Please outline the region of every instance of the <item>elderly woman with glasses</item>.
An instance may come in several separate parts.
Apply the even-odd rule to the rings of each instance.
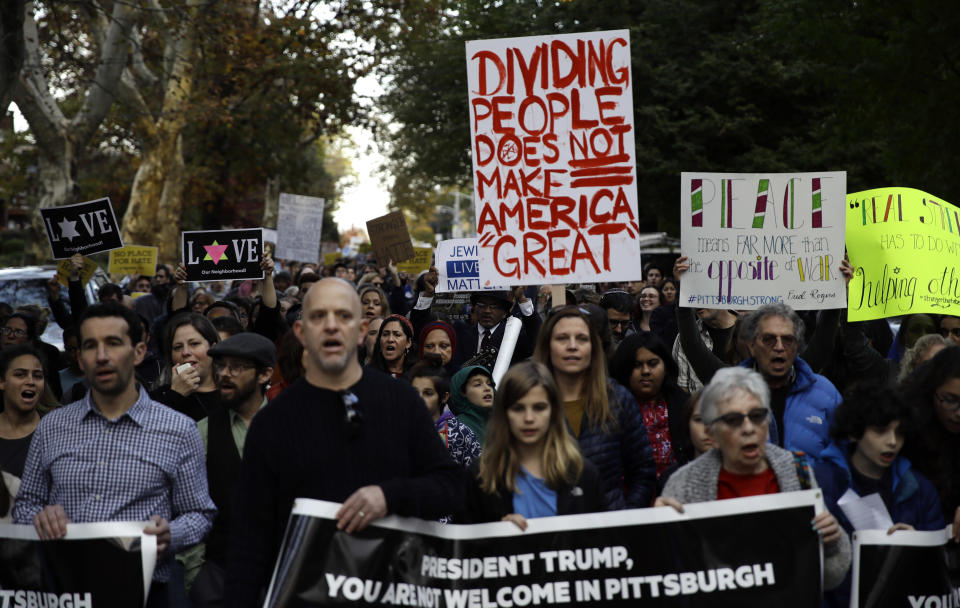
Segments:
[[[811,467],[802,453],[788,451],[768,442],[770,419],[770,393],[766,382],[757,372],[744,368],[727,368],[717,372],[702,392],[700,404],[701,415],[707,426],[707,433],[717,446],[678,470],[671,476],[655,506],[671,506],[682,512],[682,504],[801,490],[817,486]],[[849,539],[829,511],[823,511],[810,522],[824,543],[824,587],[830,590],[842,583],[851,561],[851,547]]]

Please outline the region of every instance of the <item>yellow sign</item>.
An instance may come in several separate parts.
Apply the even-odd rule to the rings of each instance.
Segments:
[[[68,258],[59,260],[57,266],[57,278],[59,283],[65,286],[68,286],[68,279],[71,268],[71,260]],[[81,284],[86,285],[94,274],[97,268],[97,264],[87,257],[84,257],[84,264],[80,274]]]
[[[433,248],[425,247],[414,247],[414,256],[408,260],[397,264],[397,268],[399,272],[405,272],[409,274],[417,274],[430,268],[432,258]]]
[[[946,314],[960,316],[960,208],[919,190],[908,188],[892,187],[847,194],[846,225],[846,247],[855,272],[848,289],[848,321],[860,321],[918,313]]]
[[[323,262],[325,266],[330,267],[334,265],[341,254],[338,252],[333,252],[329,253],[323,253]]]
[[[128,274],[153,276],[156,270],[158,250],[156,247],[144,246],[126,246],[122,248],[111,250],[109,256],[109,274]]]

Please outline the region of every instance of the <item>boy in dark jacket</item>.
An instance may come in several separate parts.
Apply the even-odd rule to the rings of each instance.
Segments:
[[[831,435],[834,441],[820,453],[814,468],[816,477],[823,491],[826,505],[849,535],[855,529],[836,502],[850,489],[861,497],[875,493],[879,494],[895,525],[887,533],[893,533],[896,529],[937,530],[945,526],[937,493],[931,482],[917,471],[913,470],[909,461],[900,454],[910,416],[909,407],[897,391],[877,384],[859,384],[850,389],[836,410]],[[825,595],[825,606],[849,606],[850,573],[842,585]]]

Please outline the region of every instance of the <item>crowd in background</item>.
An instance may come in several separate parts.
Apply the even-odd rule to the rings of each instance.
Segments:
[[[681,256],[670,269],[648,264],[640,281],[566,287],[564,302],[552,302],[550,286],[472,293],[458,311],[439,305],[435,268],[412,276],[371,260],[343,259],[332,265],[276,263],[265,255],[263,280],[188,284],[183,267],[157,266],[154,276],[134,276],[99,288],[99,301],[119,303],[135,311],[147,347],[135,377],[151,398],[201,424],[206,447],[208,421],[247,402],[257,405],[236,421],[238,446],[256,412],[304,377],[304,342],[291,330],[303,315],[306,293],[324,277],[338,277],[355,289],[365,332],[356,354],[361,364],[411,386],[419,394],[440,439],[467,479],[465,500],[441,521],[460,523],[509,520],[524,528],[531,517],[666,505],[682,510],[683,503],[823,487],[829,511],[811,523],[824,540],[826,603],[842,606],[848,596],[851,523],[836,502],[849,489],[862,496],[878,492],[898,529],[936,529],[956,520],[960,500],[960,317],[919,314],[902,317],[893,328],[888,321],[848,322],[845,310],[795,311],[781,303],[752,311],[682,308],[676,303],[687,260]],[[14,310],[0,302],[0,463],[5,491],[0,492],[0,516],[10,517],[34,432],[44,414],[87,396],[91,381],[78,356],[83,347],[76,322],[88,307],[80,280],[83,258],[75,256],[66,290],[52,279],[46,301]],[[512,317],[520,324],[510,369],[497,384],[491,374]],[[204,566],[204,546],[181,552],[178,585],[190,589]],[[63,350],[40,340],[47,323],[63,327]],[[258,335],[239,349],[228,338]],[[227,491],[213,498],[221,512],[226,508]]]

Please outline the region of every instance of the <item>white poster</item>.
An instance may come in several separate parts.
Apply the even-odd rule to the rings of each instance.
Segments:
[[[279,199],[275,258],[286,260],[294,260],[307,263],[319,263],[319,256],[325,199],[295,194],[281,193]]]
[[[829,309],[846,307],[846,287],[839,268],[844,256],[846,172],[759,174],[683,173],[681,177],[681,250],[692,266],[680,279],[680,302],[681,306],[751,310],[770,303],[782,302],[796,309]]]
[[[640,262],[629,31],[615,31],[475,41],[466,44],[470,125],[481,283],[527,285],[631,280],[637,278]]]
[[[458,292],[466,292],[486,290],[507,290],[507,287],[490,284],[481,284],[479,262],[479,246],[476,238],[446,239],[437,243],[435,264],[438,274],[437,293]]]

